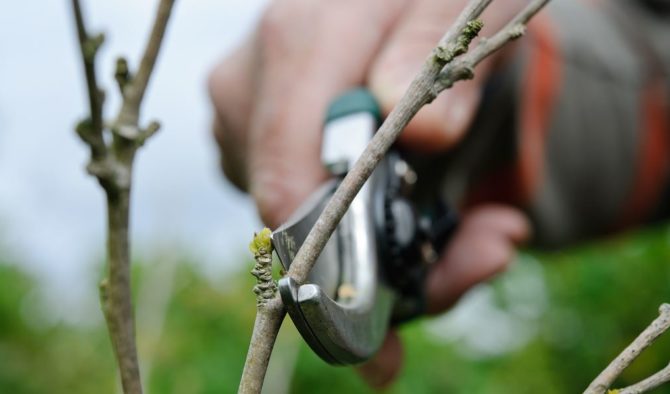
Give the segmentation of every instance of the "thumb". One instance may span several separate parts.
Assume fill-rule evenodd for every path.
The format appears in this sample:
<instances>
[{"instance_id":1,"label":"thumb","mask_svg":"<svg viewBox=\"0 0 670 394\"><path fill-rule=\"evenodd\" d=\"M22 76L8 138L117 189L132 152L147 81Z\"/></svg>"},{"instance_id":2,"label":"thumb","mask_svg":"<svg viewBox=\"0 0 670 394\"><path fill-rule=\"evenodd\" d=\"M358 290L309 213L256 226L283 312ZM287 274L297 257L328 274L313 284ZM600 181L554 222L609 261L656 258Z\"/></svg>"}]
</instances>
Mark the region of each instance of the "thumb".
<instances>
[{"instance_id":1,"label":"thumb","mask_svg":"<svg viewBox=\"0 0 670 394\"><path fill-rule=\"evenodd\" d=\"M377 354L372 359L357 367L357 371L362 378L373 388L380 390L390 385L400 372L402 366L403 356L403 350L401 341L397 333L393 330L389 331L381 348Z\"/></svg>"}]
</instances>

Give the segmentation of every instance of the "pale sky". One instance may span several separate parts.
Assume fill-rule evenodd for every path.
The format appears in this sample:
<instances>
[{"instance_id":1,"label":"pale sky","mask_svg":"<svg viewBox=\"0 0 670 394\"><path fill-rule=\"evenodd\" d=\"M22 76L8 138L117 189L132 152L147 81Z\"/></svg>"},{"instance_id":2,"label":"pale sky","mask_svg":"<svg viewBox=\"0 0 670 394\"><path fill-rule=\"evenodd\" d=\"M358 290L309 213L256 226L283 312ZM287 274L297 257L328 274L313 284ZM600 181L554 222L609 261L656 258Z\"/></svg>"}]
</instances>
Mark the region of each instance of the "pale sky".
<instances>
[{"instance_id":1,"label":"pale sky","mask_svg":"<svg viewBox=\"0 0 670 394\"><path fill-rule=\"evenodd\" d=\"M11 261L21 264L41 281L46 296L53 301L50 309L56 318L71 320L86 319L88 308L97 308L96 288L104 242L103 192L83 169L87 159L87 150L72 131L74 123L86 114L85 90L69 1L29 1L5 2L0 13L0 240L2 252L10 252ZM205 86L206 74L214 63L237 44L252 27L264 5L265 0L192 0L177 1L162 52L145 101L143 115L146 120L159 119L163 126L159 134L142 149L137 160L132 206L132 238L136 257L159 255L172 246L191 255L208 275L220 276L244 261L247 242L252 232L260 226L252 203L223 180L217 169L217 155L209 130L211 114ZM126 54L132 66L137 63L157 1L118 0L108 1L82 0L90 31L105 31L107 39L99 57L99 76L107 90L106 117L114 117L119 97L114 90L112 66L117 55Z\"/></svg>"}]
</instances>

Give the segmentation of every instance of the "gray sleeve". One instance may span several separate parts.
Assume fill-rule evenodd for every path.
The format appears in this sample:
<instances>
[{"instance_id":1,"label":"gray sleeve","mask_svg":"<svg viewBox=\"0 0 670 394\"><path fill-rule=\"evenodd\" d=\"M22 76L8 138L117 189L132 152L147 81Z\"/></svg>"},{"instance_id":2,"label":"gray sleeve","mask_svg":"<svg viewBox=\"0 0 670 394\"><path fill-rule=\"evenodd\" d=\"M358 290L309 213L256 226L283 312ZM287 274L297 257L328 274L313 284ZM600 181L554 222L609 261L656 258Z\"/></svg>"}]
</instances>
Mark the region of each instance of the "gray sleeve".
<instances>
[{"instance_id":1,"label":"gray sleeve","mask_svg":"<svg viewBox=\"0 0 670 394\"><path fill-rule=\"evenodd\" d=\"M429 195L437 185L442 196L458 206L490 201L510 203L524 208L530 215L534 227L535 243L544 246L562 246L650 220L657 214L669 173L670 141L668 95L670 88L667 76L670 69L670 26L667 15L638 0L606 0L600 1L556 0L533 21L514 62L491 79L486 88L484 101L468 135L459 147L439 158L414 161L421 175L433 180L424 183L422 192Z\"/></svg>"}]
</instances>

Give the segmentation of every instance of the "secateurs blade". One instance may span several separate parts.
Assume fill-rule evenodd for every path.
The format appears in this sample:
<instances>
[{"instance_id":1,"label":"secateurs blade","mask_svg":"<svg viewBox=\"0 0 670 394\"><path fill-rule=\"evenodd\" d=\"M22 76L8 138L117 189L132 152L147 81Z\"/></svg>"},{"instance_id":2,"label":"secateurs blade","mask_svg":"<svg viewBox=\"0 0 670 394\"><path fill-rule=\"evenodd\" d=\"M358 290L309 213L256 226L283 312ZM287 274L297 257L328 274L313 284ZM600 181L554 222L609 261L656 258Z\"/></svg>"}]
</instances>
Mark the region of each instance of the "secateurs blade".
<instances>
[{"instance_id":1,"label":"secateurs blade","mask_svg":"<svg viewBox=\"0 0 670 394\"><path fill-rule=\"evenodd\" d=\"M293 322L309 346L327 363L345 365L363 362L373 356L380 347L390 326L422 314L425 309L424 282L428 267L437 257L457 223L456 215L443 204L436 203L427 214L422 214L409 198L417 176L396 150L391 150L383 159L353 201L316 262L306 283L297 283L287 276L278 282L281 297ZM325 124L321 158L333 177L311 195L286 222L272 233L272 242L283 268L288 270L298 250L338 185L366 147L381 122L379 105L366 89L355 89L341 96L330 105Z\"/></svg>"}]
</instances>

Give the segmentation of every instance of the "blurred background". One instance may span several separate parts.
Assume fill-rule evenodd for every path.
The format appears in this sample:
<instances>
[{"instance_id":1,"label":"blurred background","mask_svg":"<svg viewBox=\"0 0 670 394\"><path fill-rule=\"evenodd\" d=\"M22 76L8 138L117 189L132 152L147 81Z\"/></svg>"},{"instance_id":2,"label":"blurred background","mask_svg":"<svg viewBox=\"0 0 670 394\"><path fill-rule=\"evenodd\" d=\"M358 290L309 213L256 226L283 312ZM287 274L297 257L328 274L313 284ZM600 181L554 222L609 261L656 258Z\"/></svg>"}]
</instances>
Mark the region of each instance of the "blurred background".
<instances>
[{"instance_id":1,"label":"blurred background","mask_svg":"<svg viewBox=\"0 0 670 394\"><path fill-rule=\"evenodd\" d=\"M118 389L116 370L97 297L97 285L103 273L104 198L96 182L84 173L87 150L73 132L73 125L86 113L85 90L69 3L27 1L5 3L0 14L0 393L115 393ZM255 315L250 256L245 248L253 231L261 227L252 203L223 180L217 168L217 154L209 132L210 110L205 86L208 70L249 32L266 2L262 0L199 0L177 4L143 110L145 120L159 119L164 127L138 155L133 196L132 229L135 299L140 360L149 393L235 393ZM399 380L388 393L580 393L589 381L655 317L660 303L670 301L670 227L665 225L551 254L524 251L509 271L493 282L476 288L449 314L412 323L400 330L406 344L406 365ZM112 2L83 1L90 31L105 31L107 39L99 58L99 74L107 91L106 115L113 116L119 103L112 77L115 57L123 53L135 65L153 16L155 2L119 0ZM365 393L369 391L351 369L330 367L314 356L287 320L283 328L266 384L267 392ZM620 385L630 384L667 365L670 341L666 335L621 377Z\"/></svg>"}]
</instances>

